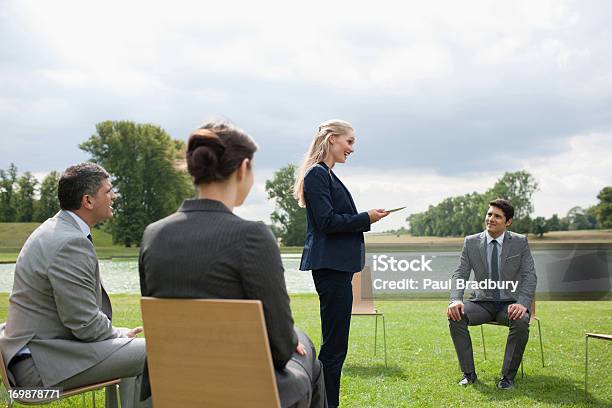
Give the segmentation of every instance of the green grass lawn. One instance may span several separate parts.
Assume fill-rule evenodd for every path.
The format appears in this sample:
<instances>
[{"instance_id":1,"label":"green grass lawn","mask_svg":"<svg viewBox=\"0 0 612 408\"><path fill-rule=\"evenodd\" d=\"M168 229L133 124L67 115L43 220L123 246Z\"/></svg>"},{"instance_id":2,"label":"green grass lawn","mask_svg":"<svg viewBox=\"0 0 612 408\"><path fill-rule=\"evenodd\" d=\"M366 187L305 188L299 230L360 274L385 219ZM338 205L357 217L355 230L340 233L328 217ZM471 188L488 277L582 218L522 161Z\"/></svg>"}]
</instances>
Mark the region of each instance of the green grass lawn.
<instances>
[{"instance_id":1,"label":"green grass lawn","mask_svg":"<svg viewBox=\"0 0 612 408\"><path fill-rule=\"evenodd\" d=\"M573 406L612 406L612 380L609 373L612 362L612 343L590 340L589 387L588 403L584 398L584 331L612 333L612 302L562 302L544 301L538 302L538 314L542 324L546 367L541 367L537 334L537 327L532 327L531 336L524 358L525 377L517 376L515 389L503 392L495 389L501 367L507 329L488 325L484 326L488 360L484 361L479 327L472 328L475 358L479 381L475 386L461 388L455 384L461 377L445 317L446 301L377 301L377 307L385 313L388 356L388 368L385 369L381 335L377 356L374 355L374 317L353 317L349 354L343 369L341 405L345 407L431 407L482 406L509 407L537 406L544 407ZM315 295L292 295L292 307L296 324L305 330L317 345L320 343L318 301ZM137 295L116 295L112 297L114 309L114 322L119 325L132 327L141 323ZM81 403L79 396L52 405L58 407L79 407ZM6 318L7 294L0 294L0 322ZM98 392L98 403L102 406L102 392ZM379 319L379 336L383 326Z\"/></svg>"}]
</instances>

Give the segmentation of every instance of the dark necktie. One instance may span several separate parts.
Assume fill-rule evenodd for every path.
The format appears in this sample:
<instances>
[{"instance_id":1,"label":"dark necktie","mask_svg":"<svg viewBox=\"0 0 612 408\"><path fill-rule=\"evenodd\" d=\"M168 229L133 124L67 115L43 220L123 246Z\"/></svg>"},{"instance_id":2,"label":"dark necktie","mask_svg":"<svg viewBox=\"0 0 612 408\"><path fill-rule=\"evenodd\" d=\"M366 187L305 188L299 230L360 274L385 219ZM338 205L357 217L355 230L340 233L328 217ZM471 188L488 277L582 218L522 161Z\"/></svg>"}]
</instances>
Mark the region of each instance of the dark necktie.
<instances>
[{"instance_id":1,"label":"dark necktie","mask_svg":"<svg viewBox=\"0 0 612 408\"><path fill-rule=\"evenodd\" d=\"M103 313L107 316L109 320L112 320L112 307L109 296L108 295L101 282L101 284L102 304L101 309ZM93 243L92 235L88 233L87 237L89 241Z\"/></svg>"},{"instance_id":2,"label":"dark necktie","mask_svg":"<svg viewBox=\"0 0 612 408\"><path fill-rule=\"evenodd\" d=\"M491 244L493 245L491 259L491 280L498 284L499 280L498 254L497 241L492 239ZM493 296L495 301L499 301L500 295L499 289L493 289Z\"/></svg>"}]
</instances>

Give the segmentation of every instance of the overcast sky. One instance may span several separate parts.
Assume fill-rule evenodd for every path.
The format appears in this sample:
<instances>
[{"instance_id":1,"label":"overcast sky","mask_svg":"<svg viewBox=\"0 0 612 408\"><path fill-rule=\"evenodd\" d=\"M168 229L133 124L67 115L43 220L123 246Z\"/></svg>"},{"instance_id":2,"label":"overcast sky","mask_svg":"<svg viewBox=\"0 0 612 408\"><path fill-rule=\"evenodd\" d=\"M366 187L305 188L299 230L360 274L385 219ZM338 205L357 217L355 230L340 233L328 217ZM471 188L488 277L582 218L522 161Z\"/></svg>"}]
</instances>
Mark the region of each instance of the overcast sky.
<instances>
[{"instance_id":1,"label":"overcast sky","mask_svg":"<svg viewBox=\"0 0 612 408\"><path fill-rule=\"evenodd\" d=\"M544 1L318 2L190 2L172 1L160 6L148 1L114 2L0 1L0 169L14 162L20 169L41 175L89 158L77 146L92 134L96 123L106 120L128 120L158 124L178 139L185 140L190 131L210 117L227 117L251 134L261 148L256 157L256 186L240 214L247 218L267 220L274 205L266 200L263 184L279 167L300 161L319 123L332 117L352 121L358 138L354 155L336 171L351 190L359 208L408 206L407 210L392 215L375 225L377 231L401 227L407 214L424 210L447 196L487 190L506 171L525 169L533 174L541 187L535 196L535 215L565 214L574 205L595 205L597 193L612 181L612 3L608 1Z\"/></svg>"}]
</instances>

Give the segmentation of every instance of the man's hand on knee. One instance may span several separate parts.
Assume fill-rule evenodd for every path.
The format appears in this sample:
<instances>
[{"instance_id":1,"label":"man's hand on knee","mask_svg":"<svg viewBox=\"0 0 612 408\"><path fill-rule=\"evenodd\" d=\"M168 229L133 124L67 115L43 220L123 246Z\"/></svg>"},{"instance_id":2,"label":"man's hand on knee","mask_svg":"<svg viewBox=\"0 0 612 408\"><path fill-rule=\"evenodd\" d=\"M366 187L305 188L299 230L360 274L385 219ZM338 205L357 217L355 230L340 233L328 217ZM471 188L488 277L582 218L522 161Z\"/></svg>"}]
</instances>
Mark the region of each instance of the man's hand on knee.
<instances>
[{"instance_id":1,"label":"man's hand on knee","mask_svg":"<svg viewBox=\"0 0 612 408\"><path fill-rule=\"evenodd\" d=\"M447 314L448 318L454 321L460 321L461 317L464 313L464 305L462 301L458 300L454 301L450 304L449 305L447 309Z\"/></svg>"},{"instance_id":2,"label":"man's hand on knee","mask_svg":"<svg viewBox=\"0 0 612 408\"><path fill-rule=\"evenodd\" d=\"M298 344L296 348L295 352L301 356L305 356L307 353L306 354L306 349L304 345L303 344L298 342Z\"/></svg>"},{"instance_id":3,"label":"man's hand on knee","mask_svg":"<svg viewBox=\"0 0 612 408\"><path fill-rule=\"evenodd\" d=\"M525 315L527 310L527 308L520 304L516 303L508 306L508 316L510 320L518 320L522 319Z\"/></svg>"},{"instance_id":4,"label":"man's hand on knee","mask_svg":"<svg viewBox=\"0 0 612 408\"><path fill-rule=\"evenodd\" d=\"M143 327L139 326L140 327L136 327L130 330L126 333L126 337L130 338L134 338L135 337L139 334L143 332Z\"/></svg>"}]
</instances>

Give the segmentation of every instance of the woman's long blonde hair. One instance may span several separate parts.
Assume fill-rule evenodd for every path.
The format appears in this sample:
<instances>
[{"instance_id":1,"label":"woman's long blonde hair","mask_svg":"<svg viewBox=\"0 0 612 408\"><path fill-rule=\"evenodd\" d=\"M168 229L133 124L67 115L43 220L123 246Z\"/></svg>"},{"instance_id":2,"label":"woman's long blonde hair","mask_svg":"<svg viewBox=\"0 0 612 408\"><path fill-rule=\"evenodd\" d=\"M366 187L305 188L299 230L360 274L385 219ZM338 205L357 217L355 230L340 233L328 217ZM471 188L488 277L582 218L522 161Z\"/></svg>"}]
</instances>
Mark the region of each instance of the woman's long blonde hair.
<instances>
[{"instance_id":1,"label":"woman's long blonde hair","mask_svg":"<svg viewBox=\"0 0 612 408\"><path fill-rule=\"evenodd\" d=\"M301 207L306 207L304 192L304 177L307 171L315 164L324 161L328 158L330 145L329 140L331 136L338 136L343 135L353 130L352 125L344 120L333 119L324 122L320 124L306 155L299 169L294 186L294 195Z\"/></svg>"}]
</instances>

